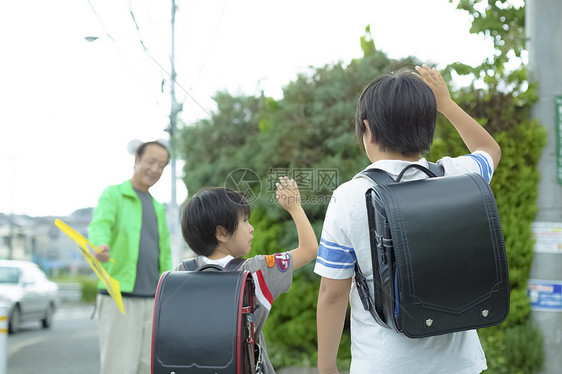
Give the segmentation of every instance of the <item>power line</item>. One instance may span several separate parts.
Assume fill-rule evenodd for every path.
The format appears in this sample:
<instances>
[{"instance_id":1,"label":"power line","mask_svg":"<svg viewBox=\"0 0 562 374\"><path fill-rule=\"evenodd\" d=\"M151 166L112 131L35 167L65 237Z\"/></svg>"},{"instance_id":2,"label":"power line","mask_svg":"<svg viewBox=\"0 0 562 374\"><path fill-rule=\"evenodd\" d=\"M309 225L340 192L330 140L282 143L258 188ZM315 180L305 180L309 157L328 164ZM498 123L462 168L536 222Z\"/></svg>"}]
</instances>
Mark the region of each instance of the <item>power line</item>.
<instances>
[{"instance_id":1,"label":"power line","mask_svg":"<svg viewBox=\"0 0 562 374\"><path fill-rule=\"evenodd\" d=\"M86 0L88 3L92 11L96 17L98 21L105 31L108 38L114 42L115 42L115 40L108 31L105 25L101 19L101 18L94 7L90 0Z\"/></svg>"},{"instance_id":2,"label":"power line","mask_svg":"<svg viewBox=\"0 0 562 374\"><path fill-rule=\"evenodd\" d=\"M139 36L139 40L144 51L145 51L146 53L147 49L141 35L140 30L140 29L136 20L132 6L131 1L132 0L129 0L129 12L131 16L135 27Z\"/></svg>"},{"instance_id":3,"label":"power line","mask_svg":"<svg viewBox=\"0 0 562 374\"><path fill-rule=\"evenodd\" d=\"M129 0L129 8L132 19L136 29L139 35L139 40L142 46L144 51L152 60L170 79L175 84L210 118L224 131L230 139L241 147L243 146L239 139L229 132L223 124L218 120L192 96L186 88L179 82L175 76L170 72L153 56L151 52L146 46L141 36L140 28L136 20L132 7L131 0ZM221 17L218 19L222 18L226 4L226 0L225 0L221 12Z\"/></svg>"},{"instance_id":4,"label":"power line","mask_svg":"<svg viewBox=\"0 0 562 374\"><path fill-rule=\"evenodd\" d=\"M174 82L194 103L226 133L235 143L241 147L244 147L242 143L232 134L225 127L221 122L192 96L187 89L185 89L181 83L175 78ZM149 51L146 51L147 55L163 70L170 79L173 79L170 73L151 55Z\"/></svg>"},{"instance_id":5,"label":"power line","mask_svg":"<svg viewBox=\"0 0 562 374\"><path fill-rule=\"evenodd\" d=\"M175 77L172 77L172 75L153 55L150 49L146 45L143 40L140 33L140 27L137 22L130 0L129 1L129 12L139 36L139 40L144 52L158 67L162 73L163 73L172 81L198 106L232 141L243 149L245 147L239 139L233 134L211 113L201 104L199 102ZM109 33L102 20L90 0L86 0L90 6L98 21L102 26L106 32L106 34L115 44L123 57L123 54L114 38ZM226 0L223 4L223 11L226 4Z\"/></svg>"},{"instance_id":6,"label":"power line","mask_svg":"<svg viewBox=\"0 0 562 374\"><path fill-rule=\"evenodd\" d=\"M222 25L222 20L224 16L224 13L227 3L228 0L224 0L224 1L221 8L219 16L217 19L216 24L213 30L213 33L210 40L209 46L213 46L214 43L217 37L219 26ZM211 55L211 48L209 48L203 59L200 67L198 70L197 74L195 74L195 77L199 77L201 72L204 68L206 65L210 55ZM195 85L193 84L192 83L191 88Z\"/></svg>"},{"instance_id":7,"label":"power line","mask_svg":"<svg viewBox=\"0 0 562 374\"><path fill-rule=\"evenodd\" d=\"M136 76L135 81L140 82L144 82L143 86L146 89L148 89L144 75L139 75L135 68L138 64L133 64L129 58L126 55L115 38L111 34L94 6L90 0L86 0L88 3L97 20L104 30L107 36L113 43L123 61L131 68L126 70ZM97 37L85 37L86 40L90 42L94 41L98 39ZM157 99L156 101L156 105L159 111L163 110L162 109ZM145 52L144 44L141 39L141 44Z\"/></svg>"}]
</instances>

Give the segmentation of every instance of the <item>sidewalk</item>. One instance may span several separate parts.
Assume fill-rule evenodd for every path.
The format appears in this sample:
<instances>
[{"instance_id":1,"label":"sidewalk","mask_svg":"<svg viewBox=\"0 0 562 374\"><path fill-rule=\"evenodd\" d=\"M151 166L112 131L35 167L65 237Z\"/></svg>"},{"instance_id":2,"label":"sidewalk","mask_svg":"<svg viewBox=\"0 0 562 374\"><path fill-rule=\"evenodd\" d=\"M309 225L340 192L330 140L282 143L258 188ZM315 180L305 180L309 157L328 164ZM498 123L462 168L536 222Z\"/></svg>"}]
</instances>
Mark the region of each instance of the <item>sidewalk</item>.
<instances>
[{"instance_id":1,"label":"sidewalk","mask_svg":"<svg viewBox=\"0 0 562 374\"><path fill-rule=\"evenodd\" d=\"M289 367L285 367L275 371L278 374L318 374L318 372L317 368L309 368ZM346 372L340 371L340 374L349 374L349 372Z\"/></svg>"}]
</instances>

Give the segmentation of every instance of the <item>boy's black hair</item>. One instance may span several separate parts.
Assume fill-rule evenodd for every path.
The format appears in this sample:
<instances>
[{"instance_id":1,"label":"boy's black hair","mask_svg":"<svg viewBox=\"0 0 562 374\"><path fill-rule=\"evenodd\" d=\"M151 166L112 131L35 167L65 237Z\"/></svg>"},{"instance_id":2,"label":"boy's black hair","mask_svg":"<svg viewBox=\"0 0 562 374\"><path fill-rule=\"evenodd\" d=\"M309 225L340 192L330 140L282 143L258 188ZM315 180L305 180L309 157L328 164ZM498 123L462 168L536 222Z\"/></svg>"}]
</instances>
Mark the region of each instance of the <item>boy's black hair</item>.
<instances>
[{"instance_id":1,"label":"boy's black hair","mask_svg":"<svg viewBox=\"0 0 562 374\"><path fill-rule=\"evenodd\" d=\"M410 69L402 68L397 71L376 78L366 86L359 98L356 111L355 130L358 143L363 147L363 136L365 132L364 120L367 120L375 141L381 151L392 151L407 155L415 155L429 150L432 142L435 128L437 110L435 97L430 87Z\"/></svg>"},{"instance_id":2,"label":"boy's black hair","mask_svg":"<svg viewBox=\"0 0 562 374\"><path fill-rule=\"evenodd\" d=\"M180 208L182 234L187 243L190 247L197 255L210 256L215 250L218 244L216 236L216 231L218 226L223 227L230 236L237 230L240 217L250 217L250 208L243 196L232 190L225 188L211 187L213 188L205 188L196 193L193 197L185 201Z\"/></svg>"}]
</instances>

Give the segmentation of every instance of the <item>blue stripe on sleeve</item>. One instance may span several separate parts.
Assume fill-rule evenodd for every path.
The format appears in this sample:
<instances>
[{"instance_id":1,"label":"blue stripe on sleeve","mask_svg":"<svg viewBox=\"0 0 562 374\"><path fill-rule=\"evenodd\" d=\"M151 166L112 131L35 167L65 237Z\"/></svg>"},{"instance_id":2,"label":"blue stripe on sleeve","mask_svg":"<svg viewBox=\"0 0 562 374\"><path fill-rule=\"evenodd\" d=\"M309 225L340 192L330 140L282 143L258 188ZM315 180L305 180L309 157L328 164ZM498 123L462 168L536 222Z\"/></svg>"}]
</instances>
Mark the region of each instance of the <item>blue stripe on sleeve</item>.
<instances>
[{"instance_id":1,"label":"blue stripe on sleeve","mask_svg":"<svg viewBox=\"0 0 562 374\"><path fill-rule=\"evenodd\" d=\"M480 175L488 182L486 183L490 183L491 178L492 174L492 169L488 162L487 158L484 156L480 154L468 154L470 155L465 155L472 158L476 161L478 165L480 170Z\"/></svg>"},{"instance_id":2,"label":"blue stripe on sleeve","mask_svg":"<svg viewBox=\"0 0 562 374\"><path fill-rule=\"evenodd\" d=\"M340 245L336 243L321 239L318 252L317 262L328 268L339 269L345 269L354 268L354 265L356 258L353 248Z\"/></svg>"},{"instance_id":3,"label":"blue stripe on sleeve","mask_svg":"<svg viewBox=\"0 0 562 374\"><path fill-rule=\"evenodd\" d=\"M320 242L325 244L326 245L331 247L335 247L347 250L349 250L353 251L353 248L341 245L334 242L332 242L328 241L323 238L321 238Z\"/></svg>"},{"instance_id":4,"label":"blue stripe on sleeve","mask_svg":"<svg viewBox=\"0 0 562 374\"><path fill-rule=\"evenodd\" d=\"M316 260L316 262L328 268L337 269L352 269L354 268L354 264L336 264L328 262L319 257Z\"/></svg>"}]
</instances>

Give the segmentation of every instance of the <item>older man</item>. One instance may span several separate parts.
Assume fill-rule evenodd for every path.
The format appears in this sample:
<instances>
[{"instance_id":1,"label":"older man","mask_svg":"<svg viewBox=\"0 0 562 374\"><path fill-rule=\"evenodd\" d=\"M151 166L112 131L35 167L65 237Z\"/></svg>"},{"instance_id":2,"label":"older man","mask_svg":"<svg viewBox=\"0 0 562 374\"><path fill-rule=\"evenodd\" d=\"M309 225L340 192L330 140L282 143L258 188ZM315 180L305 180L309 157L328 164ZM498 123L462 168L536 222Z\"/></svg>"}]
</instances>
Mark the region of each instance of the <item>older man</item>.
<instances>
[{"instance_id":1,"label":"older man","mask_svg":"<svg viewBox=\"0 0 562 374\"><path fill-rule=\"evenodd\" d=\"M121 373L150 373L151 336L154 301L158 280L162 272L171 269L171 256L170 241L164 206L157 202L148 191L159 179L170 157L167 147L157 141L141 144L136 151L133 176L128 180L118 185L107 186L100 197L89 228L89 240L100 248L101 253L93 253L112 277L119 282L122 295L125 314L121 313L100 281L97 303L100 326L99 342L100 346L100 373L110 374Z\"/></svg>"}]
</instances>

